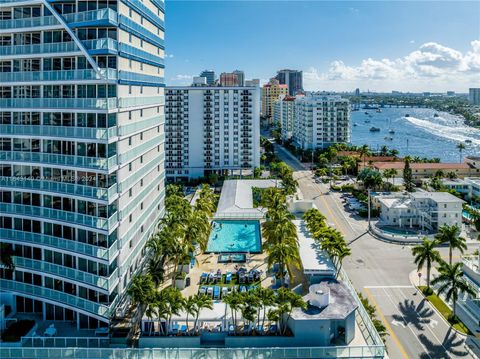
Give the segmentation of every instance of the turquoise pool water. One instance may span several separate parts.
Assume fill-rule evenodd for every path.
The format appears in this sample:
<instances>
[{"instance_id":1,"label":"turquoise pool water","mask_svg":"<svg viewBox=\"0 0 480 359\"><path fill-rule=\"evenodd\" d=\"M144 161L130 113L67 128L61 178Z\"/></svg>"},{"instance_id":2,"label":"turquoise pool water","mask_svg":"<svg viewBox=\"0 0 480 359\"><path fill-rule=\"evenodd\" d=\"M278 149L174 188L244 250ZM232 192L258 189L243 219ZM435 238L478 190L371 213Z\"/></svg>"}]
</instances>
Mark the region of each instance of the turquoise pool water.
<instances>
[{"instance_id":1,"label":"turquoise pool water","mask_svg":"<svg viewBox=\"0 0 480 359\"><path fill-rule=\"evenodd\" d=\"M212 222L212 229L207 246L207 253L215 252L216 253L261 253L261 244L260 225L258 220L218 220Z\"/></svg>"}]
</instances>

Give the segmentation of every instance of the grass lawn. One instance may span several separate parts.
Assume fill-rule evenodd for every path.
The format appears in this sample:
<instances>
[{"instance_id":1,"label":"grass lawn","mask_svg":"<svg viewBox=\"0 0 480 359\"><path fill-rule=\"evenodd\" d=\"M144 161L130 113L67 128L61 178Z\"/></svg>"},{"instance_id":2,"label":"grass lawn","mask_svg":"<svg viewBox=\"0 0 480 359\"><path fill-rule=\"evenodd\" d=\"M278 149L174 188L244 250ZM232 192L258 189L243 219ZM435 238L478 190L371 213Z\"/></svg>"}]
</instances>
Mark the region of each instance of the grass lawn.
<instances>
[{"instance_id":1,"label":"grass lawn","mask_svg":"<svg viewBox=\"0 0 480 359\"><path fill-rule=\"evenodd\" d=\"M455 321L451 320L452 311L440 297L434 293L425 297L441 314L455 329L462 333L472 335L468 328L459 320ZM420 286L418 287L423 293L425 289L426 291L426 286Z\"/></svg>"}]
</instances>

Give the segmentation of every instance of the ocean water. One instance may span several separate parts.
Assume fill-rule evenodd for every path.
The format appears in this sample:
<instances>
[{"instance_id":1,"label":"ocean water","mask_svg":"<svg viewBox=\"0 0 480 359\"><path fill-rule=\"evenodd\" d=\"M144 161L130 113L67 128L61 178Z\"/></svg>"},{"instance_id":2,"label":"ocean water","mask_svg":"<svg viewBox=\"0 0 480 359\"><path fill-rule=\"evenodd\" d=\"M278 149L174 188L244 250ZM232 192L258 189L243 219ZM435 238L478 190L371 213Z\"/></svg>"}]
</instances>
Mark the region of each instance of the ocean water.
<instances>
[{"instance_id":1,"label":"ocean water","mask_svg":"<svg viewBox=\"0 0 480 359\"><path fill-rule=\"evenodd\" d=\"M373 149L379 149L384 145L398 150L401 156L439 157L442 162L460 162L460 154L456 146L462 142L466 147L462 153L462 157L469 155L475 155L480 156L480 130L465 125L462 118L450 114L429 109L417 108L384 108L381 113L377 113L373 110L361 110L352 112L352 124L356 122L357 126L352 127L352 143L356 145L368 144ZM379 127L381 132L369 132L370 127ZM389 134L390 129L394 130L396 134ZM407 113L411 117L404 117ZM472 143L465 143L466 139ZM364 122L370 120L369 124ZM433 116L438 113L438 117Z\"/></svg>"}]
</instances>

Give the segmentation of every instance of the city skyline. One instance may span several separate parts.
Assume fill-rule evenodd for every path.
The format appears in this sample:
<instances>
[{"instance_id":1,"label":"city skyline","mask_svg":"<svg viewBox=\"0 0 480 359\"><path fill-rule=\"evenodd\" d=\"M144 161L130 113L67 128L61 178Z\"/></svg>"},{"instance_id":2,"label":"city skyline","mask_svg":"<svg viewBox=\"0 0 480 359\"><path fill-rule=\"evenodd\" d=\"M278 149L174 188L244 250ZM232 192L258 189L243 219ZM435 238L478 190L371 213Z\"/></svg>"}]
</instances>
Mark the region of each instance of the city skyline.
<instances>
[{"instance_id":1,"label":"city skyline","mask_svg":"<svg viewBox=\"0 0 480 359\"><path fill-rule=\"evenodd\" d=\"M426 2L409 3L401 2L297 2L285 1L237 2L221 1L196 3L187 1L167 2L171 15L167 21L168 30L166 41L166 84L171 85L188 85L203 69L214 69L217 74L237 68L245 71L246 78L260 78L262 84L276 75L276 71L285 68L303 70L305 90L352 91L358 87L363 91L444 92L450 90L465 93L480 82L480 32L475 30L480 28L479 3L470 2L440 2L436 3ZM198 18L203 18L192 33L187 26ZM241 32L237 26L241 21L244 25ZM272 26L276 20L284 25Z\"/></svg>"}]
</instances>

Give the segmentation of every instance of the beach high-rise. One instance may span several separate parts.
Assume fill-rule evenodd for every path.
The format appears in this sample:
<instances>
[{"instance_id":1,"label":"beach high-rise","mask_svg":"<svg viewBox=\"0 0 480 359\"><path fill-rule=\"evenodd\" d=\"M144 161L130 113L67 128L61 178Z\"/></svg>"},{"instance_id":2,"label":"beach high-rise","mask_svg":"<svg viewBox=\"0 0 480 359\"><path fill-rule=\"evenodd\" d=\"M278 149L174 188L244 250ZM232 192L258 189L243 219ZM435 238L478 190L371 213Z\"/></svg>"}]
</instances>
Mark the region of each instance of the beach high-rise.
<instances>
[{"instance_id":1,"label":"beach high-rise","mask_svg":"<svg viewBox=\"0 0 480 359\"><path fill-rule=\"evenodd\" d=\"M0 287L2 302L14 312L34 312L43 315L43 319L75 321L79 329L107 326L133 276L143 263L145 242L155 230L164 208L164 2L160 0L139 1L21 1L0 1L0 62L2 70L0 78L0 239L2 250L11 255L14 268L0 268Z\"/></svg>"}]
</instances>

